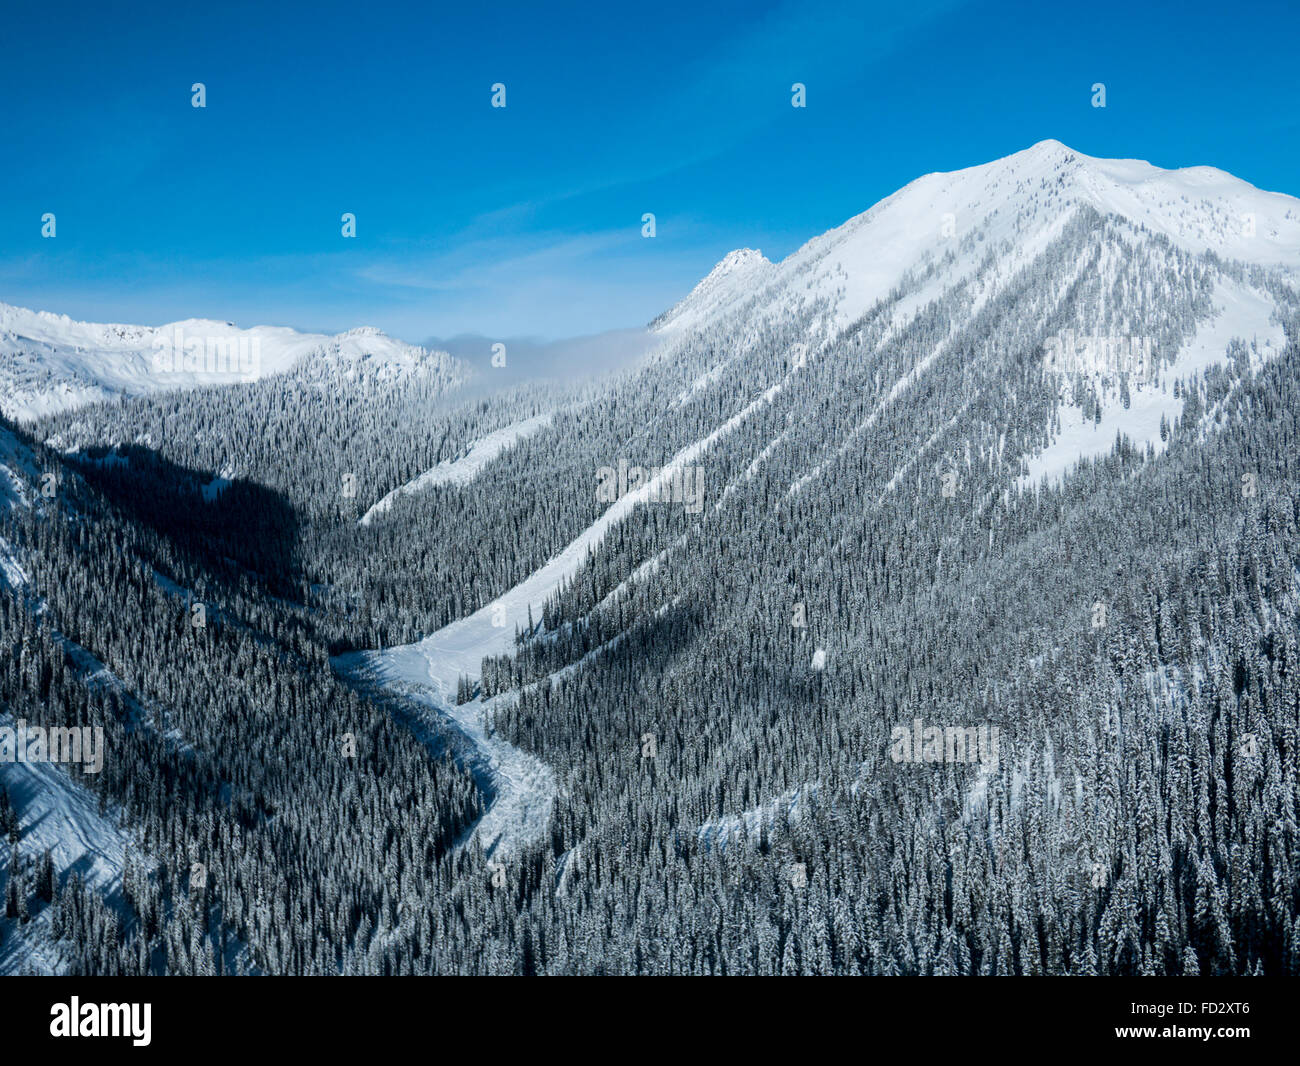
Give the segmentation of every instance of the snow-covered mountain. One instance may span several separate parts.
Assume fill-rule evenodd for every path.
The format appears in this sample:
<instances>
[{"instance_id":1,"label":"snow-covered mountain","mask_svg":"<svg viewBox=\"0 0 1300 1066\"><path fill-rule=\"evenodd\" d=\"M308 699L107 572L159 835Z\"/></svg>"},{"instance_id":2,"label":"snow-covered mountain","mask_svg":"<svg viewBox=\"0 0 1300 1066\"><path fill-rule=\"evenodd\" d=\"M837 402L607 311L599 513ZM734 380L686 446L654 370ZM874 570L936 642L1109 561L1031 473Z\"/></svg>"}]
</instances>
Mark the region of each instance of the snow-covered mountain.
<instances>
[{"instance_id":1,"label":"snow-covered mountain","mask_svg":"<svg viewBox=\"0 0 1300 1066\"><path fill-rule=\"evenodd\" d=\"M1051 139L989 164L921 177L856 217L807 243L776 264L749 248L729 253L683 300L652 323L669 349L695 331L719 331L727 337L716 358L683 399L743 371L743 351L780 323L798 321L808 359L876 312L886 315L877 344L902 339L934 303L960 293L945 339L947 351L961 344L979 315L1035 269L1050 270L1043 257L1070 227L1110 226L1072 270L1061 270L1060 289L1043 306L1019 311L1025 330L1057 318L1059 329L1047 342L1067 351L1054 436L1030 460L1025 483L1058 478L1081 459L1110 451L1118 433L1159 452L1164 446L1162 427L1177 418L1183 403L1167 382L1225 364L1232 341L1247 344L1258 361L1274 357L1285 344L1280 305L1300 293L1300 199L1264 191L1211 166L1166 170L1142 161L1092 158ZM905 344L907 367L862 426L867 431L893 402L944 368L945 344L914 352ZM1189 254L1205 265L1207 290L1193 311L1176 314L1160 288L1178 269L1173 253ZM1094 393L1085 413L1068 376L1083 369ZM1130 374L1128 364L1138 352L1148 365ZM816 478L820 463L796 481L796 488ZM1151 346L1159 334L1162 351L1154 357Z\"/></svg>"},{"instance_id":2,"label":"snow-covered mountain","mask_svg":"<svg viewBox=\"0 0 1300 1066\"><path fill-rule=\"evenodd\" d=\"M875 327L875 351L863 344L862 359L877 358L896 378L880 382L882 397L840 441L830 429L856 399L854 389L823 396L824 453L783 458L796 469L787 496L819 486L892 418L905 422L908 394L926 388L925 376L949 371L942 358L978 332L977 314L1033 265L1084 211L1115 226L1139 253L1101 241L1097 286L1103 297L1148 269L1145 256L1161 264L1164 240L1195 257L1207 252L1269 271L1273 277L1300 279L1300 200L1259 190L1223 172L1203 167L1169 172L1140 161L1092 159L1048 140L1005 159L953 173L927 175L776 264L749 247L731 252L679 303L652 324L664 339L659 358L673 365L703 337L720 337L714 361L678 402L703 405L760 380L753 357L765 334L797 321L813 359L818 343L840 347L867 313L883 307L889 325ZM1027 462L1021 486L1059 479L1082 460L1110 452L1118 434L1159 454L1184 401L1166 382L1191 378L1227 361L1233 340L1252 341L1259 362L1278 356L1286 342L1274 296L1257 278L1225 276L1213 278L1202 312L1166 345L1159 378L1104 364L1114 352L1088 350L1103 323L1147 336L1156 331L1149 308L1120 296L1108 310L1097 308L1086 285L1067 298L1068 264L1044 265L1064 276L1050 304L1019 307L1026 329L1056 317L1080 327L1077 349L1068 353L1086 368L1090 355L1097 366L1087 377L1096 403L1084 409L1064 382L1052 437ZM533 575L495 601L416 644L348 657L340 662L349 673L416 693L471 732L480 728L476 705L452 702L458 678L477 678L481 659L511 652L516 627L535 616L638 501L634 493L620 500ZM800 384L793 364L785 375L672 459L667 467L708 459L735 433L768 416ZM494 813L492 839L509 841L544 829L536 814L547 805L502 781L503 808L532 811L514 832ZM923 350L906 333L936 301L959 291L946 331ZM886 496L938 455L943 432L925 433L881 488ZM788 429L765 444L742 478L747 481L791 446ZM363 521L388 508L395 495L425 488L419 479L384 496ZM955 408L944 429L958 439L969 425ZM905 445L905 435L890 432L890 445Z\"/></svg>"},{"instance_id":3,"label":"snow-covered mountain","mask_svg":"<svg viewBox=\"0 0 1300 1066\"><path fill-rule=\"evenodd\" d=\"M736 972L1019 972L1049 959L1052 972L1272 972L1297 925L1293 899L1255 903L1271 862L1295 865L1288 769L1295 649L1300 203L1213 170L1094 159L1047 142L984 166L924 177L776 264L749 248L731 253L653 327L660 345L637 369L573 390L506 390L446 404L369 383L459 368L367 329L332 337L264 333L258 374L298 375L161 404L143 400L52 417L43 445L0 430L0 514L16 517L0 547L0 604L17 623L75 633L22 644L34 667L0 674L10 703L39 704L31 677L119 692L170 744L120 731L123 768L102 784L159 843L151 856L183 895L194 850L219 871L232 934L267 973L315 967L363 972L499 970L526 956L542 972L587 972L633 956L642 972L674 972L687 956L644 935L633 898L650 900ZM27 413L161 387L152 360L172 334L12 311L3 372L22 384ZM92 861L111 890L129 834L95 820L62 779L21 779L15 808L29 851L83 836L94 848L55 850L55 871ZM923 721L947 734L990 724L1003 731L1001 754L979 765L903 766L889 754L899 724L913 737ZM274 883L287 863L317 872L320 913L353 915L338 928L289 907L266 922L250 887ZM874 927L845 958L812 960L830 913L846 932ZM721 893L711 850L724 848L747 890ZM638 470L612 501L593 489L605 468ZM240 832L222 835L186 824L191 805ZM192 590L206 604L205 627L176 624ZM10 959L39 959L45 929L33 925ZM1225 765L1241 802L1209 804ZM125 440L146 462L88 459ZM899 913L932 923L921 944L893 922ZM691 474L699 508L663 491ZM47 467L65 478L54 503L37 489ZM253 338L191 321L182 335ZM1070 940L1036 938L1065 914ZM203 971L204 960L178 953L166 966ZM198 474L232 488L198 495ZM170 939L192 939L163 909ZM299 383L329 384L299 404ZM215 382L181 366L188 387ZM1128 914L1158 915L1129 933ZM167 774L176 791L141 786Z\"/></svg>"},{"instance_id":4,"label":"snow-covered mountain","mask_svg":"<svg viewBox=\"0 0 1300 1066\"><path fill-rule=\"evenodd\" d=\"M1204 166L1167 170L1139 160L1100 159L1083 155L1052 139L1007 157L963 170L925 175L840 226L809 241L775 265L753 249L733 250L678 304L654 322L662 332L694 327L743 306L752 313L771 315L824 301L824 329L846 326L892 290L908 272L923 269L952 249L958 257L943 279L946 284L972 273L990 252L996 254L1004 277L1036 255L1084 205L1104 215L1117 215L1194 253L1210 251L1224 258L1300 271L1300 199L1261 190L1223 171ZM977 235L973 246L963 247L962 237Z\"/></svg>"},{"instance_id":5,"label":"snow-covered mountain","mask_svg":"<svg viewBox=\"0 0 1300 1066\"><path fill-rule=\"evenodd\" d=\"M335 335L301 333L286 327L260 326L244 329L227 322L191 318L157 327L79 322L67 316L0 304L0 412L13 419L26 420L115 396L137 396L160 391L253 381L303 366L315 378L374 376L382 380L418 373L440 373L463 379L463 367L444 352L435 352L388 337L370 326Z\"/></svg>"},{"instance_id":6,"label":"snow-covered mountain","mask_svg":"<svg viewBox=\"0 0 1300 1066\"><path fill-rule=\"evenodd\" d=\"M913 286L894 311L899 325L943 290L977 277L983 300L1034 258L1085 208L1124 220L1142 240L1162 236L1181 249L1278 270L1300 288L1300 200L1261 190L1211 166L1166 170L1142 161L1092 158L1049 139L1003 159L953 172L928 174L774 264L750 247L730 252L684 299L653 322L653 329L666 339L743 311L748 327L791 313L813 312L810 341L826 341L912 277L925 274L926 284ZM156 327L78 322L66 316L0 304L0 412L20 421L112 396L248 381L285 372L310 360L314 377L397 376L429 367L452 370L452 357L387 337L369 326L332 336L263 325L243 330L230 323L195 318Z\"/></svg>"}]
</instances>

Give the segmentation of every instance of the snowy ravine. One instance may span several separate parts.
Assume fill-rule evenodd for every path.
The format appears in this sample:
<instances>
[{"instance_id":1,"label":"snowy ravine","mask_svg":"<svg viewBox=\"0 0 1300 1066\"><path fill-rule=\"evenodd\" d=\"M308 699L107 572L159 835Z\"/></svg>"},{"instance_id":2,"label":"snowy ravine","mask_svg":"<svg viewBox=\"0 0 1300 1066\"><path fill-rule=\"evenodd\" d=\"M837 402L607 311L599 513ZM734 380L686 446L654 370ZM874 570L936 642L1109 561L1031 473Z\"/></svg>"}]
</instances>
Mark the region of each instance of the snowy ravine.
<instances>
[{"instance_id":1,"label":"snowy ravine","mask_svg":"<svg viewBox=\"0 0 1300 1066\"><path fill-rule=\"evenodd\" d=\"M778 382L705 437L680 450L650 481L620 497L586 530L535 573L491 603L414 644L335 656L332 662L337 672L362 688L380 687L421 713L434 712L452 724L473 749L460 754L490 799L490 806L473 832L487 854L500 856L539 837L545 830L557 786L553 772L538 760L487 731L484 722L495 701L516 698L510 692L488 700L456 704L457 681L463 676L477 682L483 658L512 653L516 628L527 629L530 609L537 619L546 600L585 563L589 553L615 524L628 517L636 506L651 499L681 471L773 398L784 386Z\"/></svg>"},{"instance_id":2,"label":"snowy ravine","mask_svg":"<svg viewBox=\"0 0 1300 1066\"><path fill-rule=\"evenodd\" d=\"M336 671L363 690L375 687L400 700L415 718L433 714L451 724L463 743L451 745L454 756L473 775L487 802L487 809L462 844L476 838L488 857L502 858L540 836L545 829L556 790L555 776L544 763L487 731L484 721L490 703L477 700L457 706L455 698L457 656L454 652L443 658L435 648L421 651L422 643L379 652L369 651L337 656L333 661ZM477 660L470 674L478 676Z\"/></svg>"}]
</instances>

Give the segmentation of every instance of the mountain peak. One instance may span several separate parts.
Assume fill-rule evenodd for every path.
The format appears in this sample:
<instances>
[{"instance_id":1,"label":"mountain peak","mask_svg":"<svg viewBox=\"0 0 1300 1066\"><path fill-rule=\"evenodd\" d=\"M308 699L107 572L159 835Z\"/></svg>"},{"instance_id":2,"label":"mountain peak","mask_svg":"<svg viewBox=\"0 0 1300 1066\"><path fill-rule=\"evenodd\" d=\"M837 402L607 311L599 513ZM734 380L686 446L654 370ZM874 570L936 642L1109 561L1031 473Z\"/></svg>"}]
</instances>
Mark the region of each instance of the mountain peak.
<instances>
[{"instance_id":1,"label":"mountain peak","mask_svg":"<svg viewBox=\"0 0 1300 1066\"><path fill-rule=\"evenodd\" d=\"M1224 258L1300 273L1300 200L1260 190L1228 173L1204 165L1168 170L1138 159L1106 159L1083 154L1050 137L1003 158L959 170L926 174L839 226L810 240L786 258L773 264L752 248L741 248L725 256L687 297L651 324L657 330L698 327L752 302L760 314L781 314L815 301L826 307L824 326L842 329L887 295L906 273L951 254L957 256L949 284L974 272L989 247L1005 246L1015 250L1008 261L1022 262L1036 254L1072 215L1083 209L1125 219L1136 230L1159 234L1194 255L1209 251Z\"/></svg>"},{"instance_id":2,"label":"mountain peak","mask_svg":"<svg viewBox=\"0 0 1300 1066\"><path fill-rule=\"evenodd\" d=\"M694 321L730 301L733 294L739 291L747 291L757 286L766 273L773 269L773 264L756 249L746 247L731 251L698 283L687 297L653 322L652 328L661 329Z\"/></svg>"},{"instance_id":3,"label":"mountain peak","mask_svg":"<svg viewBox=\"0 0 1300 1066\"><path fill-rule=\"evenodd\" d=\"M1052 138L1048 138L1035 143L1017 155L1031 155L1039 157L1076 156L1080 154L1058 140Z\"/></svg>"},{"instance_id":4,"label":"mountain peak","mask_svg":"<svg viewBox=\"0 0 1300 1066\"><path fill-rule=\"evenodd\" d=\"M761 265L770 265L769 261L763 256L760 250L749 248L740 248L728 253L713 269L707 277L723 276Z\"/></svg>"}]
</instances>

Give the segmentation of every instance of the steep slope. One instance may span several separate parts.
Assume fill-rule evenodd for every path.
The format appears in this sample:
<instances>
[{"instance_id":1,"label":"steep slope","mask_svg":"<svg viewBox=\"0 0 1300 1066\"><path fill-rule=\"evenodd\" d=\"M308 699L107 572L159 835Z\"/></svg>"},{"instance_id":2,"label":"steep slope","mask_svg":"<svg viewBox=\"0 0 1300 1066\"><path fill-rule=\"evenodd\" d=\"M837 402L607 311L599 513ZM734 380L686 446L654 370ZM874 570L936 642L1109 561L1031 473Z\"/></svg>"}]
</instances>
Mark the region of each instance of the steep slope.
<instances>
[{"instance_id":1,"label":"steep slope","mask_svg":"<svg viewBox=\"0 0 1300 1066\"><path fill-rule=\"evenodd\" d=\"M0 850L0 891L13 874L12 855L25 863L35 863L48 853L55 877L62 883L74 872L84 885L120 907L125 854L134 847L138 856L142 849L118 824L119 811L106 811L98 805L79 769L42 763L0 761L0 788L18 823L18 843L11 853ZM0 975L23 972L54 973L66 968L64 953L54 944L48 908L34 915L30 923L11 922L0 916ZM42 502L40 495L40 462L29 447L0 423L0 524ZM62 637L62 647L70 671L88 688L121 688L109 670L82 649ZM0 534L0 588L26 603L28 577L18 548ZM14 727L16 722L0 700L0 726ZM44 606L29 602L26 609L39 614Z\"/></svg>"},{"instance_id":2,"label":"steep slope","mask_svg":"<svg viewBox=\"0 0 1300 1066\"><path fill-rule=\"evenodd\" d=\"M550 423L551 415L539 415L501 428L471 443L464 454L456 459L446 460L386 494L366 511L359 521L359 525L366 526L389 511L399 498L427 491L441 485L464 485L476 478L488 464L503 452Z\"/></svg>"},{"instance_id":3,"label":"steep slope","mask_svg":"<svg viewBox=\"0 0 1300 1066\"><path fill-rule=\"evenodd\" d=\"M1222 171L1206 166L1165 171L1144 161L1099 159L1080 154L1051 139L1000 160L958 171L925 175L846 223L808 242L776 265L749 248L730 253L685 299L653 323L660 332L697 328L743 305L752 316L769 317L820 304L817 330L824 335L857 319L912 272L955 250L959 261L946 273L949 282L971 275L984 255L995 248L1005 275L1029 261L1083 207L1123 217L1193 253L1213 252L1223 257L1296 271L1300 262L1300 200L1260 190ZM965 237L974 234L978 246L963 247Z\"/></svg>"}]
</instances>

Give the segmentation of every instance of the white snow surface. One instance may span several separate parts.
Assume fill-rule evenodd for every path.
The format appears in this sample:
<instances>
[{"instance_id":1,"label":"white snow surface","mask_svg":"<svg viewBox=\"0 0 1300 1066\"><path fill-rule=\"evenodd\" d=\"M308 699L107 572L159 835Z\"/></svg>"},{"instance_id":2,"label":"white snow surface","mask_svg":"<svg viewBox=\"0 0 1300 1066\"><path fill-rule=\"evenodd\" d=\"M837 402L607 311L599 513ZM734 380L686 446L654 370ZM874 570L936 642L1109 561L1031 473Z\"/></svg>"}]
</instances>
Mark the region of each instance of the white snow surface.
<instances>
[{"instance_id":1,"label":"white snow surface","mask_svg":"<svg viewBox=\"0 0 1300 1066\"><path fill-rule=\"evenodd\" d=\"M426 350L389 337L368 326L333 336L298 332L287 327L257 326L243 330L231 323L194 318L158 326L88 323L44 311L35 311L0 303L0 412L18 422L120 395L137 396L159 391L231 384L284 373L311 355L333 362L345 378L364 360L398 374L419 365L431 355ZM194 370L156 368L158 346L174 345L179 330L181 342L196 341L239 352L241 342L247 355L244 364L213 363ZM451 360L443 352L436 357Z\"/></svg>"},{"instance_id":2,"label":"white snow surface","mask_svg":"<svg viewBox=\"0 0 1300 1066\"><path fill-rule=\"evenodd\" d=\"M1100 422L1085 417L1082 407L1063 403L1060 409L1060 429L1049 446L1028 462L1029 471L1018 481L1021 488L1040 483L1057 483L1083 460L1108 454L1114 447L1118 434L1128 438L1141 450L1149 445L1157 455L1168 446L1159 434L1162 417L1170 427L1183 412L1183 399L1173 395L1172 382L1176 379L1192 380L1212 366L1226 364L1229 343L1236 338L1256 346L1251 356L1253 366L1282 353L1286 335L1280 323L1269 321L1274 307L1269 297L1242 283L1226 279L1219 282L1213 296L1216 316L1202 324L1170 365L1161 370L1157 382L1131 386L1131 405L1126 409L1119 400L1117 386L1103 395Z\"/></svg>"},{"instance_id":3,"label":"white snow surface","mask_svg":"<svg viewBox=\"0 0 1300 1066\"><path fill-rule=\"evenodd\" d=\"M663 321L657 324L660 329L675 326L694 324L725 309L746 293L755 291L773 276L773 264L757 249L743 248L728 253L695 287L685 300L667 313Z\"/></svg>"},{"instance_id":4,"label":"white snow surface","mask_svg":"<svg viewBox=\"0 0 1300 1066\"><path fill-rule=\"evenodd\" d=\"M389 511L400 496L417 494L442 485L464 486L476 479L486 466L508 449L550 424L551 414L543 414L503 427L473 442L464 455L456 459L444 461L388 493L365 513L359 521L361 526L369 526L373 520Z\"/></svg>"},{"instance_id":5,"label":"white snow surface","mask_svg":"<svg viewBox=\"0 0 1300 1066\"><path fill-rule=\"evenodd\" d=\"M973 252L959 254L957 277L971 273L986 253L1007 239L1014 250L1003 266L1008 276L1031 260L1062 227L1077 206L1089 205L1104 214L1118 214L1167 237L1179 247L1268 266L1300 266L1300 201L1288 195L1263 191L1223 171L1203 166L1166 170L1143 161L1099 159L1083 155L1052 139L975 168L923 176L840 226L812 239L775 265L750 248L731 252L689 295L654 324L659 333L698 327L749 303L758 317L777 317L788 309L826 298L832 307L824 324L828 332L851 324L893 289L906 272L957 248L962 237L974 231L984 234Z\"/></svg>"}]
</instances>

